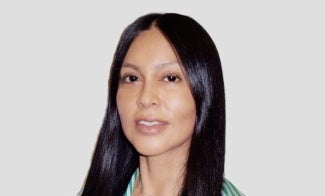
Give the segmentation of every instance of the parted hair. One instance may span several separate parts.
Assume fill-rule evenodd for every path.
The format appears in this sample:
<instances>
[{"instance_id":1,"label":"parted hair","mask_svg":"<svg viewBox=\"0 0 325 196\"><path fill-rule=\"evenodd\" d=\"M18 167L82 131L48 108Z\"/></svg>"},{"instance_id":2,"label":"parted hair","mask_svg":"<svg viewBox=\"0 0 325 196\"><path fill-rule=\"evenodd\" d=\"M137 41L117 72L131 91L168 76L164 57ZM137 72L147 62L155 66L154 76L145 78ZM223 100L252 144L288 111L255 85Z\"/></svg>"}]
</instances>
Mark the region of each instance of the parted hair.
<instances>
[{"instance_id":1,"label":"parted hair","mask_svg":"<svg viewBox=\"0 0 325 196\"><path fill-rule=\"evenodd\" d=\"M123 31L116 49L111 67L108 87L109 91L106 112L93 155L90 167L83 189L82 196L123 196L132 175L139 166L139 154L124 136L117 109L116 97L119 84L120 70L125 56L132 42L140 33L153 27L159 29L169 42L174 50L175 53L186 74L191 92L195 101L196 109L196 120L187 162L185 166L184 179L179 195L186 196L208 196L221 195L224 170L225 144L225 101L223 75L219 55L216 47L212 39L203 27L191 17L174 13L152 13L140 17L132 23Z\"/></svg>"}]
</instances>

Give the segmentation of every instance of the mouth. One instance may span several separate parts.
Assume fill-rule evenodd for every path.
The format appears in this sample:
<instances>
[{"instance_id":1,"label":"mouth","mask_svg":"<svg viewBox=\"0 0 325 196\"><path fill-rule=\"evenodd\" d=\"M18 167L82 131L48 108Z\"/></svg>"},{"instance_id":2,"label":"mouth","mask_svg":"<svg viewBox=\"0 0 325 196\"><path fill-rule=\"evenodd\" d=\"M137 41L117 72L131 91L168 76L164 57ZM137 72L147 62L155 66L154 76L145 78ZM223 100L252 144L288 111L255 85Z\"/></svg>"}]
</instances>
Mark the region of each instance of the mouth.
<instances>
[{"instance_id":1,"label":"mouth","mask_svg":"<svg viewBox=\"0 0 325 196\"><path fill-rule=\"evenodd\" d=\"M156 119L138 119L140 120L136 120L136 130L140 133L146 135L155 135L161 132L167 127L168 123L168 122L162 120Z\"/></svg>"},{"instance_id":2,"label":"mouth","mask_svg":"<svg viewBox=\"0 0 325 196\"><path fill-rule=\"evenodd\" d=\"M137 124L140 125L142 125L150 127L161 125L165 124L165 122L161 121L153 120L155 121L140 120L139 120Z\"/></svg>"}]
</instances>

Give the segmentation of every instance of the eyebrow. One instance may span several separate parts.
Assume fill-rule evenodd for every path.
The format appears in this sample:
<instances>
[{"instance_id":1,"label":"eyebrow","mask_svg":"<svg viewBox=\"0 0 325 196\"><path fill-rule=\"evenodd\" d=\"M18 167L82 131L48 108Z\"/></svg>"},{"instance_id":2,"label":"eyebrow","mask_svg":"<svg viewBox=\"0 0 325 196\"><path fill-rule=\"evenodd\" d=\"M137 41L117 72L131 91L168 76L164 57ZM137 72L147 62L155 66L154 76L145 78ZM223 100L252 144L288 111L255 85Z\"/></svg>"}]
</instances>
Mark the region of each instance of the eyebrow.
<instances>
[{"instance_id":1,"label":"eyebrow","mask_svg":"<svg viewBox=\"0 0 325 196\"><path fill-rule=\"evenodd\" d=\"M172 61L170 62L155 64L154 67L155 69L159 69L169 66L174 65L178 65L180 64L176 61ZM136 65L129 63L124 63L123 62L122 67L128 67L135 70L139 70L139 67Z\"/></svg>"}]
</instances>

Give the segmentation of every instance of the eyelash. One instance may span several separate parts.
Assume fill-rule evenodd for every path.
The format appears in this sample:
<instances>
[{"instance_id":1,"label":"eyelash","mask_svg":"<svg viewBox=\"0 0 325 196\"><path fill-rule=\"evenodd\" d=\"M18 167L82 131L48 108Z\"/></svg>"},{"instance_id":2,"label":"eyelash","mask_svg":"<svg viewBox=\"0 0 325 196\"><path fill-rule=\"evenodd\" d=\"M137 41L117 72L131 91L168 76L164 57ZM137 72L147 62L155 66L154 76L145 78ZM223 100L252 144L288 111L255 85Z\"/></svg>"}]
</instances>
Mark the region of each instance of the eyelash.
<instances>
[{"instance_id":1,"label":"eyelash","mask_svg":"<svg viewBox=\"0 0 325 196\"><path fill-rule=\"evenodd\" d=\"M180 78L179 74L175 73L168 73L163 75L165 76L162 79L162 81L173 83L175 83L181 80L181 76ZM120 79L120 81L124 83L128 83L130 84L135 82L139 80L139 76L138 78L135 74L127 74L123 75ZM173 77L173 80L175 81L171 81L168 79L172 79L168 77ZM134 80L132 81L131 81L130 77L136 77L132 79Z\"/></svg>"},{"instance_id":2,"label":"eyelash","mask_svg":"<svg viewBox=\"0 0 325 196\"><path fill-rule=\"evenodd\" d=\"M120 78L121 82L126 83L131 83L136 82L134 81L130 81L130 77L135 77L136 81L137 81L139 78L134 74L125 74L122 78L121 76L121 80Z\"/></svg>"},{"instance_id":3,"label":"eyelash","mask_svg":"<svg viewBox=\"0 0 325 196\"><path fill-rule=\"evenodd\" d=\"M182 79L181 78L177 73L176 73L167 73L163 78L164 81L173 83L177 82ZM169 77L174 77L175 81L169 81L168 78Z\"/></svg>"}]
</instances>

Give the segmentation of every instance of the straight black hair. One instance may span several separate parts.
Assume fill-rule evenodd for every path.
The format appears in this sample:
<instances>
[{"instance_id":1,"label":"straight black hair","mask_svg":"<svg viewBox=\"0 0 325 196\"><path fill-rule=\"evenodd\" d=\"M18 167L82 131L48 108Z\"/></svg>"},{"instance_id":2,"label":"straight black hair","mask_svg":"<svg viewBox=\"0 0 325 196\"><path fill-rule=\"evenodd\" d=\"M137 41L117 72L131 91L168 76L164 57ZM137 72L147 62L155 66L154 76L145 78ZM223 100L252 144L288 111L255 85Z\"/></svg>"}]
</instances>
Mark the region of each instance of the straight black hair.
<instances>
[{"instance_id":1,"label":"straight black hair","mask_svg":"<svg viewBox=\"0 0 325 196\"><path fill-rule=\"evenodd\" d=\"M143 31L153 28L158 28L170 43L186 73L191 91L195 101L196 107L196 122L189 152L187 163L185 167L183 186L180 195L193 196L208 196L221 195L224 169L225 145L225 101L223 77L221 65L217 49L212 39L203 27L190 17L174 13L158 14L155 13L142 16L129 25L122 34L115 53L111 68L109 83L108 103L103 124L99 134L88 175L83 190L82 196L122 196L126 190L127 186L132 175L139 166L139 156L137 152L124 136L118 114L116 100L120 71L124 58L133 40Z\"/></svg>"}]
</instances>

